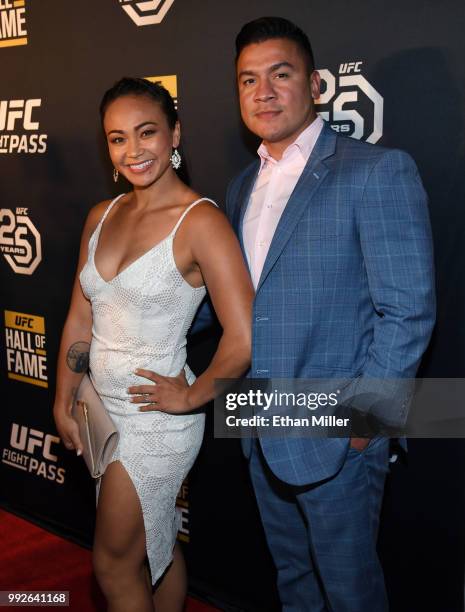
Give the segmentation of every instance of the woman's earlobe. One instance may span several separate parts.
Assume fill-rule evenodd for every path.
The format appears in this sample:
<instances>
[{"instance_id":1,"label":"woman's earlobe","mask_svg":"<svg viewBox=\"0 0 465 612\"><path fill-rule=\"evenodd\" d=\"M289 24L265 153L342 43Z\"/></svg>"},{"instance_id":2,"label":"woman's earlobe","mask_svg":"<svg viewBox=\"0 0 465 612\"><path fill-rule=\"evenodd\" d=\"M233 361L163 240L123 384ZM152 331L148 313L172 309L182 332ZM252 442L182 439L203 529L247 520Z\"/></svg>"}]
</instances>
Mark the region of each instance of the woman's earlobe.
<instances>
[{"instance_id":1,"label":"woman's earlobe","mask_svg":"<svg viewBox=\"0 0 465 612\"><path fill-rule=\"evenodd\" d=\"M173 148L175 148L179 147L180 143L181 131L181 129L179 121L177 121L173 132Z\"/></svg>"}]
</instances>

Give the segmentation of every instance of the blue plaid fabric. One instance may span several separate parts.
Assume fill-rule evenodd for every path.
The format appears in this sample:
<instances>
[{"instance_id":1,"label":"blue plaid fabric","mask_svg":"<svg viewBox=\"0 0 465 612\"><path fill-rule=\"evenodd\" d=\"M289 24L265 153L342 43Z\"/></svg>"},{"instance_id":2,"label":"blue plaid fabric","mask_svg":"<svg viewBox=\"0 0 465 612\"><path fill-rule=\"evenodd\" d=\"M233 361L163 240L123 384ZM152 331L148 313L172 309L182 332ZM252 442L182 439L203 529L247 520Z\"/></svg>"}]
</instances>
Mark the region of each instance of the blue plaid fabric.
<instances>
[{"instance_id":1,"label":"blue plaid fabric","mask_svg":"<svg viewBox=\"0 0 465 612\"><path fill-rule=\"evenodd\" d=\"M430 337L435 317L434 275L431 234L426 197L415 163L405 152L383 148L340 136L325 126L280 219L258 284L253 313L253 352L250 376L256 378L413 378ZM304 485L330 477L341 468L347 452L347 439L273 439L261 439L264 456L272 471L283 481L295 485ZM258 160L245 169L229 186L226 204L226 212L242 243L242 222L259 167ZM246 454L250 453L250 440L243 443Z\"/></svg>"},{"instance_id":2,"label":"blue plaid fabric","mask_svg":"<svg viewBox=\"0 0 465 612\"><path fill-rule=\"evenodd\" d=\"M385 478L388 468L388 440L384 438L373 439L363 453L350 448L342 467L335 476L321 483L300 487L285 484L274 475L266 464L259 443L253 441L249 462L250 473L269 547L277 569L278 586L283 612L388 612L388 604L381 565L376 553L376 544L379 522L379 517Z\"/></svg>"}]
</instances>

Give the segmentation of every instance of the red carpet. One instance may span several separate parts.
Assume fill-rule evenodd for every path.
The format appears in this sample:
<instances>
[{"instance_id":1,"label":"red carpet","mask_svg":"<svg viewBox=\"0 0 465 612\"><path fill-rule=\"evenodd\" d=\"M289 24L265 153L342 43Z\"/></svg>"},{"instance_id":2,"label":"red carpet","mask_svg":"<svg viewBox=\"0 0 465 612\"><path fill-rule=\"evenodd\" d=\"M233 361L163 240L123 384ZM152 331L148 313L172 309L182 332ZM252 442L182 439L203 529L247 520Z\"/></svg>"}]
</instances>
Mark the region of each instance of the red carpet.
<instances>
[{"instance_id":1,"label":"red carpet","mask_svg":"<svg viewBox=\"0 0 465 612\"><path fill-rule=\"evenodd\" d=\"M70 591L70 605L67 609L74 612L103 612L105 608L104 600L92 573L90 551L67 541L7 512L0 510L0 590L37 590ZM186 612L215 612L217 609L190 598L186 605Z\"/></svg>"}]
</instances>

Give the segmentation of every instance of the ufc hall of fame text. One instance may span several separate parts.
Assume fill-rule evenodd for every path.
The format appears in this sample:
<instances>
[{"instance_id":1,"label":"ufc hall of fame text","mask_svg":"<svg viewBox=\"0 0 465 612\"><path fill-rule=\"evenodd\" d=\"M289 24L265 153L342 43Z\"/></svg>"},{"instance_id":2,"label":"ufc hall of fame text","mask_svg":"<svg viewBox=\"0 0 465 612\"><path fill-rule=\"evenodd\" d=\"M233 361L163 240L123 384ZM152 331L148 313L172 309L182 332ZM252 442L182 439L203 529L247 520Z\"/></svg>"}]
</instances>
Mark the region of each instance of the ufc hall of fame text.
<instances>
[{"instance_id":1,"label":"ufc hall of fame text","mask_svg":"<svg viewBox=\"0 0 465 612\"><path fill-rule=\"evenodd\" d=\"M9 379L26 383L41 387L48 388L48 376L45 325L45 320L43 316L5 310L4 315L7 375Z\"/></svg>"},{"instance_id":2,"label":"ufc hall of fame text","mask_svg":"<svg viewBox=\"0 0 465 612\"><path fill-rule=\"evenodd\" d=\"M0 49L5 47L22 46L28 44L28 36L26 22L26 13L25 0L0 0Z\"/></svg>"}]
</instances>

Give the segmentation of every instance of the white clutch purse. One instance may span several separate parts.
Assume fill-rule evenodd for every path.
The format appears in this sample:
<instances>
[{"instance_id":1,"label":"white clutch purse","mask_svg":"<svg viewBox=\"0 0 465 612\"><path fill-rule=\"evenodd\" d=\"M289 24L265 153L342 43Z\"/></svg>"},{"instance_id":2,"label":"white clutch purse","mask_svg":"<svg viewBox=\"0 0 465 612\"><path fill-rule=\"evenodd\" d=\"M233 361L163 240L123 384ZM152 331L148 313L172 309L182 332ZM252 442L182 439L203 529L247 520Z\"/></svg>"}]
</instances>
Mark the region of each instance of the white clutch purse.
<instances>
[{"instance_id":1,"label":"white clutch purse","mask_svg":"<svg viewBox=\"0 0 465 612\"><path fill-rule=\"evenodd\" d=\"M119 434L94 387L88 375L85 374L76 393L72 411L72 415L78 424L80 437L83 445L83 456L92 478L100 478L103 474L115 448L118 444Z\"/></svg>"}]
</instances>

